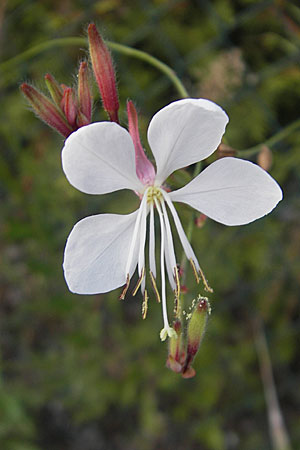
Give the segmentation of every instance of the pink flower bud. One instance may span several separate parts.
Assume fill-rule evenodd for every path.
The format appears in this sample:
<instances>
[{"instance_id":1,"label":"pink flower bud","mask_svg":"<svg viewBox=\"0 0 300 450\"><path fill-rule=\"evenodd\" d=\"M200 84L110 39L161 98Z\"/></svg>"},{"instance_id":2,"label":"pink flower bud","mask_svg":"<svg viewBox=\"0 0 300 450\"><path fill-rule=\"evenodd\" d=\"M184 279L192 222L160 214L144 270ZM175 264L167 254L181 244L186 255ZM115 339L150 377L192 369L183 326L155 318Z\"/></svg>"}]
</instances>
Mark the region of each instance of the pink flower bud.
<instances>
[{"instance_id":1,"label":"pink flower bud","mask_svg":"<svg viewBox=\"0 0 300 450\"><path fill-rule=\"evenodd\" d=\"M182 335L182 328L181 321L177 318L173 324L173 328L177 334L177 338L176 336L169 338L169 351L167 360L166 365L169 369L177 373L183 372L182 371L185 359L185 354Z\"/></svg>"},{"instance_id":2,"label":"pink flower bud","mask_svg":"<svg viewBox=\"0 0 300 450\"><path fill-rule=\"evenodd\" d=\"M96 26L92 23L88 27L89 49L94 73L100 92L102 98L103 106L112 121L119 123L118 116L119 104L117 91L115 74L110 53L103 40L97 30Z\"/></svg>"},{"instance_id":3,"label":"pink flower bud","mask_svg":"<svg viewBox=\"0 0 300 450\"><path fill-rule=\"evenodd\" d=\"M155 178L155 170L153 165L148 159L145 153L140 140L138 125L138 118L136 110L132 101L128 101L127 106L128 122L129 132L132 138L135 149L135 153L136 171L138 177L145 185L153 183Z\"/></svg>"},{"instance_id":4,"label":"pink flower bud","mask_svg":"<svg viewBox=\"0 0 300 450\"><path fill-rule=\"evenodd\" d=\"M72 130L71 128L65 120L62 114L58 108L44 95L31 86L26 83L23 83L20 88L27 99L33 108L35 112L42 120L55 129L65 137L67 137L71 134Z\"/></svg>"},{"instance_id":5,"label":"pink flower bud","mask_svg":"<svg viewBox=\"0 0 300 450\"><path fill-rule=\"evenodd\" d=\"M81 111L84 115L87 120L87 123L90 123L91 119L92 111L92 98L90 89L89 85L88 74L88 67L87 62L83 61L80 65L79 69L78 78L78 97L79 107Z\"/></svg>"},{"instance_id":6,"label":"pink flower bud","mask_svg":"<svg viewBox=\"0 0 300 450\"><path fill-rule=\"evenodd\" d=\"M77 111L77 107L74 96L74 92L73 92L72 88L68 87L64 89L63 97L61 103L61 107L65 115L68 122L72 127L74 127L76 123Z\"/></svg>"}]
</instances>

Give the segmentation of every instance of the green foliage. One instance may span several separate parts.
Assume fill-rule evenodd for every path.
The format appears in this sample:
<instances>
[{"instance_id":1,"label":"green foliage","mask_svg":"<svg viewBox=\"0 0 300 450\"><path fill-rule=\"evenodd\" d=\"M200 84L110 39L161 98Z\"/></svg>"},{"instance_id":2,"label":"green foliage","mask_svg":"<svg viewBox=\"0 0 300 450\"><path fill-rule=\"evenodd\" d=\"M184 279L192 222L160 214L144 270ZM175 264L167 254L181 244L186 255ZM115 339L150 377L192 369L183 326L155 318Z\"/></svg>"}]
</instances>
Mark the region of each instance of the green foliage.
<instances>
[{"instance_id":1,"label":"green foliage","mask_svg":"<svg viewBox=\"0 0 300 450\"><path fill-rule=\"evenodd\" d=\"M41 87L44 73L51 72L57 79L71 84L79 62L87 50L72 46L46 51L34 57L0 72L1 106L0 136L1 254L0 303L1 317L0 448L4 450L70 449L75 450L149 450L154 449L251 450L272 448L268 425L267 411L255 343L255 322L258 316L263 319L280 404L294 449L300 447L299 418L299 306L300 258L299 196L300 130L274 145L271 172L283 187L284 200L271 215L245 227L225 227L208 220L202 228L193 230L193 246L215 292L210 298L212 311L204 341L194 364L197 374L194 379L184 380L164 367L167 355L166 346L160 342L161 316L160 307L151 295L147 320L141 320L141 299L129 296L124 302L118 301L118 292L93 296L76 296L68 292L61 269L65 240L74 223L82 217L103 212L129 213L137 207L138 199L129 192L120 192L100 197L84 195L70 186L61 170L60 151L64 141L31 113L18 90L18 84L28 80ZM300 11L296 2L218 0L214 1L100 1L46 2L10 0L0 7L2 62L37 44L57 37L83 36L87 22L96 21L109 39L147 51L169 64L181 78L192 96L203 96L221 103L230 117L225 142L238 150L261 143L299 117L300 73L297 61L299 54ZM151 116L178 96L168 80L154 68L120 54L114 54L117 65L122 125L126 125L125 102L129 96L139 109L141 134L146 147L146 129ZM200 293L189 269L186 283L190 289L184 298L187 304ZM184 184L191 176L193 168L174 175L170 180L172 187ZM178 210L186 229L190 221L191 211L183 205ZM95 105L94 120L105 120L99 101Z\"/></svg>"}]
</instances>

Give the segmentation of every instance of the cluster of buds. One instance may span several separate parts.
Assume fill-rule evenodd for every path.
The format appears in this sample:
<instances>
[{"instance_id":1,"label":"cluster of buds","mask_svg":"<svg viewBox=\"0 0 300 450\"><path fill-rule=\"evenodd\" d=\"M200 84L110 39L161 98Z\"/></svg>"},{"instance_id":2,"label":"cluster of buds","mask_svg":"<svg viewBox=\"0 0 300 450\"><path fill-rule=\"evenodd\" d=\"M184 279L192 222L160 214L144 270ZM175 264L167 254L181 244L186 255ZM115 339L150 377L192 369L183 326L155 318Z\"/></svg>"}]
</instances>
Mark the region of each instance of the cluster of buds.
<instances>
[{"instance_id":1,"label":"cluster of buds","mask_svg":"<svg viewBox=\"0 0 300 450\"><path fill-rule=\"evenodd\" d=\"M166 364L168 368L177 373L181 373L183 378L190 378L194 377L196 373L192 365L192 363L201 345L206 328L208 317L210 315L211 311L210 305L208 299L205 297L198 296L197 300L194 302L193 311L189 313L187 318L189 321L186 334L187 334L187 343L185 346L183 329L181 320L177 317L172 325L177 335L169 339L169 352Z\"/></svg>"},{"instance_id":2,"label":"cluster of buds","mask_svg":"<svg viewBox=\"0 0 300 450\"><path fill-rule=\"evenodd\" d=\"M56 130L65 137L68 137L72 132L85 125L91 123L92 109L92 95L89 87L88 74L88 65L84 60L80 65L78 75L78 80L77 93L74 89L63 84L59 84L52 75L46 74L44 78L47 87L51 97L49 98L29 84L25 83L21 84L21 89L26 98L39 118Z\"/></svg>"},{"instance_id":3,"label":"cluster of buds","mask_svg":"<svg viewBox=\"0 0 300 450\"><path fill-rule=\"evenodd\" d=\"M45 81L50 97L48 97L29 84L23 83L20 88L26 98L39 118L56 130L66 138L73 132L83 126L91 123L93 98L89 84L89 70L87 61L83 61L80 65L77 78L79 80L75 89L66 85L58 83L52 75L48 74L45 75ZM95 78L98 85L103 106L108 115L110 120L118 123L118 113L119 105L115 74L111 57L107 47L97 30L95 24L90 24L88 28L89 52Z\"/></svg>"}]
</instances>

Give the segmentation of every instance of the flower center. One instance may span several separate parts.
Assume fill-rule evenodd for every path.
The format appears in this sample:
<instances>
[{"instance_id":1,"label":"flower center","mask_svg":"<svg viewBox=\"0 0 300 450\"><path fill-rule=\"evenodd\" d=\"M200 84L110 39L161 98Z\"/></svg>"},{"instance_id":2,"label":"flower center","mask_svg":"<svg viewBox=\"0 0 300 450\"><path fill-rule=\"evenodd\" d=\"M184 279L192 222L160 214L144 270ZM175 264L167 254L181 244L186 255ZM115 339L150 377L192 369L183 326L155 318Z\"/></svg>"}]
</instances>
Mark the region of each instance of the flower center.
<instances>
[{"instance_id":1,"label":"flower center","mask_svg":"<svg viewBox=\"0 0 300 450\"><path fill-rule=\"evenodd\" d=\"M147 191L147 203L152 204L155 202L155 199L159 201L161 200L163 196L162 195L161 188L159 187L154 186L150 186Z\"/></svg>"}]
</instances>

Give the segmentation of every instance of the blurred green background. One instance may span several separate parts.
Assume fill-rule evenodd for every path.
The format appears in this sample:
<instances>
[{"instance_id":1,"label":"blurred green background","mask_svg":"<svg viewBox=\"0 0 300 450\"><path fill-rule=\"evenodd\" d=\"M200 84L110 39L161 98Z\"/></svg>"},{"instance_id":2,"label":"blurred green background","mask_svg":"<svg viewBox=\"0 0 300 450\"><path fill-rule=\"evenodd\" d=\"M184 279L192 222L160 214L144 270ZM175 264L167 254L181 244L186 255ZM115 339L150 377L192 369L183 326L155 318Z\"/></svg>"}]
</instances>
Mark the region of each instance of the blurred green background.
<instances>
[{"instance_id":1,"label":"blurred green background","mask_svg":"<svg viewBox=\"0 0 300 450\"><path fill-rule=\"evenodd\" d=\"M284 189L284 199L271 215L244 227L226 227L208 220L203 228L194 228L193 247L215 292L210 298L213 310L205 339L195 363L196 377L187 381L165 368L167 345L160 342L161 310L151 295L147 320L141 320L141 299L128 297L123 303L118 301L119 290L105 295L79 296L68 293L61 267L66 238L76 221L88 215L104 212L129 213L137 207L137 197L126 191L99 197L84 195L69 185L61 169L60 155L63 139L34 116L19 91L19 83L27 81L44 90L43 75L49 71L62 83L73 85L79 61L86 56L86 48L68 46L46 51L20 63L0 67L0 185L1 207L0 325L1 345L0 403L0 450L148 450L152 449L193 450L282 450L300 448L299 332L300 230L299 164L300 160L300 128L296 129L273 147L273 162L270 172ZM300 10L298 1L218 0L214 1L120 0L87 1L74 0L2 0L0 7L0 49L2 62L42 42L60 37L84 36L87 24L94 20L106 38L146 51L170 65L184 82L191 96L211 98L226 110L230 118L226 134L227 144L240 150L262 143L299 118L300 90ZM125 103L129 96L140 110L141 132L145 144L147 123L156 111L179 96L166 77L145 63L114 53L118 76L122 124L126 126ZM187 302L200 293L189 272ZM186 229L192 210L181 204L179 212ZM94 121L105 119L98 96L94 109Z\"/></svg>"}]
</instances>

